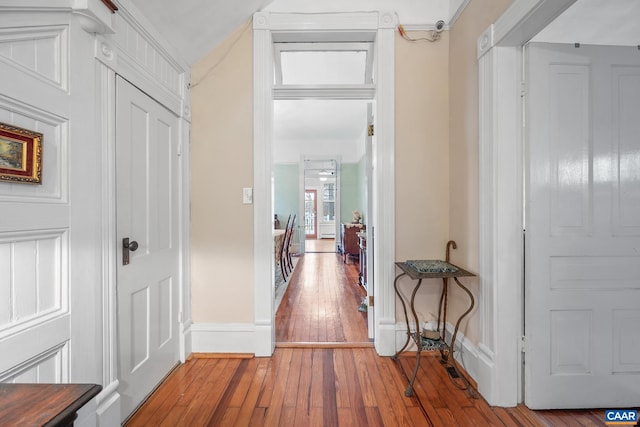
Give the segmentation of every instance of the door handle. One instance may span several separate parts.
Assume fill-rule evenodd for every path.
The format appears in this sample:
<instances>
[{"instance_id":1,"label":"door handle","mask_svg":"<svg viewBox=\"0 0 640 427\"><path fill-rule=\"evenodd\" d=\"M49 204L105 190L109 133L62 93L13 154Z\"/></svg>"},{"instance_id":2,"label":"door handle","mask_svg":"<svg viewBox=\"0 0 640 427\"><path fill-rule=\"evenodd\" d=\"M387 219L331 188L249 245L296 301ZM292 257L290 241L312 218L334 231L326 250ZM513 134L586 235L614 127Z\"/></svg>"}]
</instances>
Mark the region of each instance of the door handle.
<instances>
[{"instance_id":1,"label":"door handle","mask_svg":"<svg viewBox=\"0 0 640 427\"><path fill-rule=\"evenodd\" d=\"M138 244L136 241L132 241L131 242L129 238L123 238L122 247L123 245L123 265L128 265L130 262L130 251L136 251L138 248Z\"/></svg>"}]
</instances>

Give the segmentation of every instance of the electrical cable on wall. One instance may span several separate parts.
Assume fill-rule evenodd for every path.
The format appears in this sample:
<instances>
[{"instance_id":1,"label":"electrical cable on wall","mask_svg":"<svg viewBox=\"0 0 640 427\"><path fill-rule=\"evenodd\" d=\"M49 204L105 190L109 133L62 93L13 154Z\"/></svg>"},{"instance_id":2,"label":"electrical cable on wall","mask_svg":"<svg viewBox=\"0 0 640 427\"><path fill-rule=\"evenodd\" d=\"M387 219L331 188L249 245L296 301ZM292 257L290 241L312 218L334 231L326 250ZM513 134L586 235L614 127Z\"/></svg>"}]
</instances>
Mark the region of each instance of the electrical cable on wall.
<instances>
[{"instance_id":1,"label":"electrical cable on wall","mask_svg":"<svg viewBox=\"0 0 640 427\"><path fill-rule=\"evenodd\" d=\"M440 39L442 31L443 31L446 23L442 20L438 20L435 25L435 29L429 31L429 37L413 38L409 37L407 33L402 24L398 24L398 31L402 38L408 41L412 42L425 41L434 42Z\"/></svg>"}]
</instances>

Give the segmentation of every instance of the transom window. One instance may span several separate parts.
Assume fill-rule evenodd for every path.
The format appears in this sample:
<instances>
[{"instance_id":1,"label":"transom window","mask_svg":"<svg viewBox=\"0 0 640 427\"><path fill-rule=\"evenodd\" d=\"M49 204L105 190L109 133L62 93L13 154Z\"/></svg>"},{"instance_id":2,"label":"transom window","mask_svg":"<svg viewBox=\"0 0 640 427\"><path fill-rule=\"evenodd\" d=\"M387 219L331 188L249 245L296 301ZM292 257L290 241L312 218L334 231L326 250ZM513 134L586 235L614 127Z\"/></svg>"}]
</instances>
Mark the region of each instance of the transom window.
<instances>
[{"instance_id":1,"label":"transom window","mask_svg":"<svg viewBox=\"0 0 640 427\"><path fill-rule=\"evenodd\" d=\"M320 42L318 43L274 43L274 83L278 86L303 86L372 85L374 80L373 71L372 42L358 42L332 43Z\"/></svg>"}]
</instances>

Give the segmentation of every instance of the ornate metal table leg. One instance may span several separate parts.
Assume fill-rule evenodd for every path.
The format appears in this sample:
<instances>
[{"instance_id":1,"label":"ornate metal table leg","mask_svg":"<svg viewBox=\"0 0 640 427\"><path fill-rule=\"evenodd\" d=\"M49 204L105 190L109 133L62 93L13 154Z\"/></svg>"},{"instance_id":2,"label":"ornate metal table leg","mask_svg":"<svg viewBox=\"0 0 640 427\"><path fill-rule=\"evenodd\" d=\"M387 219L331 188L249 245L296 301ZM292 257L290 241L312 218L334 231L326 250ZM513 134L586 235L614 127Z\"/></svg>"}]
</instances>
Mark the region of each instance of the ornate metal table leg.
<instances>
[{"instance_id":1,"label":"ornate metal table leg","mask_svg":"<svg viewBox=\"0 0 640 427\"><path fill-rule=\"evenodd\" d=\"M407 335L406 340L402 348L398 351L396 353L393 357L394 360L397 359L398 355L404 351L408 345L411 335L411 331L409 327L408 315L407 314L406 305L403 297L398 288L398 282L400 278L406 275L406 273L402 273L395 277L394 286L395 292L399 299L401 303L403 309L405 321L407 328Z\"/></svg>"},{"instance_id":2,"label":"ornate metal table leg","mask_svg":"<svg viewBox=\"0 0 640 427\"><path fill-rule=\"evenodd\" d=\"M414 320L415 328L415 341L417 348L416 361L413 373L408 386L405 392L405 396L409 397L413 395L413 386L419 367L421 355L422 347L422 343L419 322L418 316L415 310L415 297L419 288L420 288L423 279L419 279L412 292L410 305Z\"/></svg>"},{"instance_id":3,"label":"ornate metal table leg","mask_svg":"<svg viewBox=\"0 0 640 427\"><path fill-rule=\"evenodd\" d=\"M471 292L465 286L461 284L457 277L454 277L454 280L460 288L461 288L466 292L470 299L470 305L466 311L459 317L454 330L451 343L451 355L453 355L453 349L459 326L464 317L466 317L472 310L474 306L475 302L474 298Z\"/></svg>"},{"instance_id":4,"label":"ornate metal table leg","mask_svg":"<svg viewBox=\"0 0 640 427\"><path fill-rule=\"evenodd\" d=\"M451 357L450 362L456 372L458 372L454 355L454 350L455 342L459 326L463 318L467 316L472 310L474 306L475 302L474 298L471 292L465 286L461 284L457 277L453 277L456 284L466 292L470 299L470 304L468 308L459 318L456 324L452 338L451 342L450 355ZM469 393L472 398L478 398L478 396L468 382L465 376L458 373L458 375L464 384L466 389Z\"/></svg>"}]
</instances>

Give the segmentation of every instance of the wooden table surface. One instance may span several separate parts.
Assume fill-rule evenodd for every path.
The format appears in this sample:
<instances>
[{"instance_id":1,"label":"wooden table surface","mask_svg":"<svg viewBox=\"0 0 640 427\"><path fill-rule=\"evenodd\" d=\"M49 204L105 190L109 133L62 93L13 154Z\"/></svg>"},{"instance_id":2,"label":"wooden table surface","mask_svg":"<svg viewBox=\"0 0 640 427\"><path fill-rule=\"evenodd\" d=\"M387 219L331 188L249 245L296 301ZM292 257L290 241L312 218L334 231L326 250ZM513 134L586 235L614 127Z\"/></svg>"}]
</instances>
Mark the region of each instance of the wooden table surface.
<instances>
[{"instance_id":1,"label":"wooden table surface","mask_svg":"<svg viewBox=\"0 0 640 427\"><path fill-rule=\"evenodd\" d=\"M71 426L76 416L76 412L102 390L102 386L94 384L0 384L0 426Z\"/></svg>"}]
</instances>

